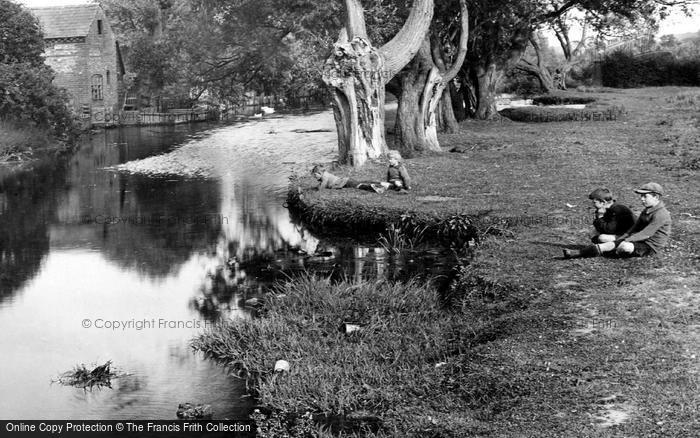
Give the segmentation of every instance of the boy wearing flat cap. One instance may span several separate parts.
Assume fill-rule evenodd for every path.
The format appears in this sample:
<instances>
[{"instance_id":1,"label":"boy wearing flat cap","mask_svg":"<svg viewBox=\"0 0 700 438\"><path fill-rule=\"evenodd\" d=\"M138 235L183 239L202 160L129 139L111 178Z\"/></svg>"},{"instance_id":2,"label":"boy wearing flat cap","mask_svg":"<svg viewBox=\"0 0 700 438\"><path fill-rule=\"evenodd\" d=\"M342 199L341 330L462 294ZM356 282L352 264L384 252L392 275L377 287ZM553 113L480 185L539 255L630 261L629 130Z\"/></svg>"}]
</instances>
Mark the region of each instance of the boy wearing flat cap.
<instances>
[{"instance_id":1,"label":"boy wearing flat cap","mask_svg":"<svg viewBox=\"0 0 700 438\"><path fill-rule=\"evenodd\" d=\"M655 254L668 243L671 227L671 217L661 198L665 192L658 183L650 182L634 190L640 195L642 204L645 208L635 223L633 227L613 242L607 242L587 247L579 251L575 250L564 250L564 258L570 258L596 256L615 251L619 256L630 257L641 257Z\"/></svg>"}]
</instances>

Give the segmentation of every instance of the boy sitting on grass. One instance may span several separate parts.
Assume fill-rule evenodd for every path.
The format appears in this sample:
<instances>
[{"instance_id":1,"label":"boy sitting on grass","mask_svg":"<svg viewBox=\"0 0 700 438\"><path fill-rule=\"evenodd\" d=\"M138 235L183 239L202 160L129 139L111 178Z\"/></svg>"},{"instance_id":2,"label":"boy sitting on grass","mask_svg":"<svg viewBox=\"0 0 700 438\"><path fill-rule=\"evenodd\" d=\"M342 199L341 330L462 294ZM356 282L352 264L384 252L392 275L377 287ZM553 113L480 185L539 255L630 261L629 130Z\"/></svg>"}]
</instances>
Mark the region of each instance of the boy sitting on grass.
<instances>
[{"instance_id":1,"label":"boy sitting on grass","mask_svg":"<svg viewBox=\"0 0 700 438\"><path fill-rule=\"evenodd\" d=\"M667 244L671 230L671 217L661 198L664 192L662 187L658 183L649 182L634 191L640 195L642 204L645 208L631 229L611 242L606 242L584 248L580 250L564 250L564 258L590 257L600 255L614 251L617 255L625 257L641 257L653 255Z\"/></svg>"},{"instance_id":2,"label":"boy sitting on grass","mask_svg":"<svg viewBox=\"0 0 700 438\"><path fill-rule=\"evenodd\" d=\"M635 222L635 218L632 212L627 206L616 203L610 190L606 188L598 188L592 192L589 196L595 208L594 219L593 223L596 233L591 239L593 243L600 243L613 242L620 236L632 228Z\"/></svg>"},{"instance_id":3,"label":"boy sitting on grass","mask_svg":"<svg viewBox=\"0 0 700 438\"><path fill-rule=\"evenodd\" d=\"M327 188L331 189L354 188L382 193L387 189L391 189L403 192L411 189L410 185L411 181L407 171L401 160L401 155L396 151L393 150L388 152L389 160L389 165L386 182L360 182L347 177L339 177L329 172L321 165L317 165L312 169L311 173L319 182L318 190Z\"/></svg>"},{"instance_id":4,"label":"boy sitting on grass","mask_svg":"<svg viewBox=\"0 0 700 438\"><path fill-rule=\"evenodd\" d=\"M383 187L400 191L411 190L411 180L407 170L402 162L402 158L399 152L394 150L388 152L389 162L389 167L387 173L387 183L381 183Z\"/></svg>"}]
</instances>

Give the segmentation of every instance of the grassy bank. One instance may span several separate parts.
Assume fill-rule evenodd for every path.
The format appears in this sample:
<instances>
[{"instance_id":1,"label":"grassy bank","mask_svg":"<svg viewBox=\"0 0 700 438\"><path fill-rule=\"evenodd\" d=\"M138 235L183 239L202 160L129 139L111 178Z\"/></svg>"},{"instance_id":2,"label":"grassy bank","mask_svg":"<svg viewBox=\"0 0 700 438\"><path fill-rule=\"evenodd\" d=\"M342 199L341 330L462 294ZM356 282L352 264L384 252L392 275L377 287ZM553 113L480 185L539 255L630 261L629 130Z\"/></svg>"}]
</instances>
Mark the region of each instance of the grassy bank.
<instances>
[{"instance_id":1,"label":"grassy bank","mask_svg":"<svg viewBox=\"0 0 700 438\"><path fill-rule=\"evenodd\" d=\"M33 150L46 147L49 143L49 139L47 134L36 129L12 122L4 121L0 120L0 162L19 161L24 160L32 154Z\"/></svg>"},{"instance_id":2,"label":"grassy bank","mask_svg":"<svg viewBox=\"0 0 700 438\"><path fill-rule=\"evenodd\" d=\"M306 411L375 419L379 434L396 436L697 436L700 432L697 414L700 403L700 277L700 140L697 102L700 90L685 87L606 91L605 98L628 109L625 119L603 122L563 122L530 124L510 122L464 122L461 133L440 137L446 152L456 146L463 152L406 160L416 188L406 195L390 192L380 195L350 190L308 191L314 182L305 177L298 181L306 214L341 222L351 214L360 226L359 212L368 212L367 220L401 221L401 215L445 219L456 214L503 227L507 233L484 233L469 265L461 267L449 309L443 309L432 288L413 285L332 285L306 280L285 286L285 297L270 300L263 318L200 338L198 346L227 362L238 362L265 377L278 358L291 362L290 374L264 379L259 394L264 405L299 413ZM593 220L586 195L595 187L608 186L620 202L641 209L633 188L647 181L657 181L668 191L665 200L675 222L670 246L654 258L561 260L561 249L584 245ZM355 305L359 316L368 316L357 336L347 336L335 331ZM384 175L385 165L377 163L360 170L341 169L336 172L376 180ZM411 323L401 326L404 313Z\"/></svg>"},{"instance_id":3,"label":"grassy bank","mask_svg":"<svg viewBox=\"0 0 700 438\"><path fill-rule=\"evenodd\" d=\"M307 412L327 415L330 422L341 421L354 430L379 427L385 431L403 432L409 430L404 423L420 428L431 427L430 416L440 416L440 408L426 409L425 402L449 375L442 368L450 356L477 339L482 330L483 317L469 318L458 308L443 310L433 288L416 284L391 284L384 282L354 284L344 283L332 285L329 280L304 277L283 285L265 303L263 317L249 322L239 321L222 330L208 333L195 341L195 347L201 349L246 375L257 377L260 403L276 411L299 414ZM289 373L273 373L275 362L281 359L286 360L292 365ZM444 404L465 407L454 395L442 394ZM344 328L346 323L360 328L349 333Z\"/></svg>"}]
</instances>

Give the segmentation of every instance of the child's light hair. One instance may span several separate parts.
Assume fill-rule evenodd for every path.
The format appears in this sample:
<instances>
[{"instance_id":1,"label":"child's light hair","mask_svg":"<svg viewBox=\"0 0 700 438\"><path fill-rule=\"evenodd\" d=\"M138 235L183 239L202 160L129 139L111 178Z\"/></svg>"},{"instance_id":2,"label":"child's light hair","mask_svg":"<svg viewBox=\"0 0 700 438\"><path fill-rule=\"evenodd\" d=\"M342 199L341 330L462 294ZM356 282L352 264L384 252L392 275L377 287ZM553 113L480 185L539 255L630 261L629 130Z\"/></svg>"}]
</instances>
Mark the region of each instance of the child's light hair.
<instances>
[{"instance_id":1,"label":"child's light hair","mask_svg":"<svg viewBox=\"0 0 700 438\"><path fill-rule=\"evenodd\" d=\"M387 158L390 159L394 159L398 161L402 161L402 157L399 151L397 150L389 150L387 153Z\"/></svg>"}]
</instances>

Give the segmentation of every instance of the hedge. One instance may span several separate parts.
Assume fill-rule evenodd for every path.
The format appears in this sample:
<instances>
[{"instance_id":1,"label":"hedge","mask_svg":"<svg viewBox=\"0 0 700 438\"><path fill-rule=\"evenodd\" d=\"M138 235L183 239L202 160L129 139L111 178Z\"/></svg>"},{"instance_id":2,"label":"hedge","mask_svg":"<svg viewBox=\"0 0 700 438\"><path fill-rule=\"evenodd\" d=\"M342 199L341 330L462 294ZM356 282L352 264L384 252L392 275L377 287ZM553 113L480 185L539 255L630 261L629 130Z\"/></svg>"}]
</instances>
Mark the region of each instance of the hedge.
<instances>
[{"instance_id":1,"label":"hedge","mask_svg":"<svg viewBox=\"0 0 700 438\"><path fill-rule=\"evenodd\" d=\"M616 120L622 116L625 112L624 106L608 106L579 109L567 108L558 108L534 107L522 107L508 108L500 111L500 114L514 121L537 123L546 122L577 121L609 121Z\"/></svg>"},{"instance_id":2,"label":"hedge","mask_svg":"<svg viewBox=\"0 0 700 438\"><path fill-rule=\"evenodd\" d=\"M602 79L604 87L629 88L648 86L666 86L670 85L683 86L700 86L700 59L675 59L672 54L664 52L655 55L637 56L623 52L615 52L604 59L602 65Z\"/></svg>"}]
</instances>

